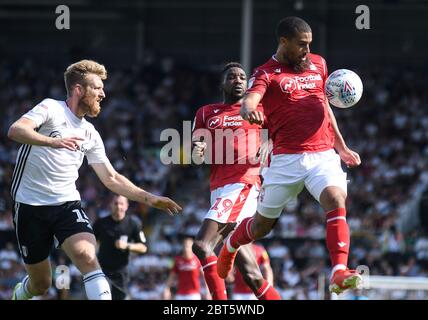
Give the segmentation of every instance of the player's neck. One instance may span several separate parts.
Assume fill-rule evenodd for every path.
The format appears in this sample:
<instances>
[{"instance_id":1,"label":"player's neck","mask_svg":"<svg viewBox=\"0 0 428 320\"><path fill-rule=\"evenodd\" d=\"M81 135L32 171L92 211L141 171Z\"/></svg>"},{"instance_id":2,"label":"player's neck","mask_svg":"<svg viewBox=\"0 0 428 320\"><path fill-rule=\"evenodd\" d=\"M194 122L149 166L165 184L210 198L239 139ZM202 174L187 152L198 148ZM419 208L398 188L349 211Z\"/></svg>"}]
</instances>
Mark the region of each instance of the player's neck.
<instances>
[{"instance_id":1,"label":"player's neck","mask_svg":"<svg viewBox=\"0 0 428 320\"><path fill-rule=\"evenodd\" d=\"M224 96L223 103L224 104L231 105L242 102L242 98L238 98L229 96Z\"/></svg>"},{"instance_id":2,"label":"player's neck","mask_svg":"<svg viewBox=\"0 0 428 320\"><path fill-rule=\"evenodd\" d=\"M191 259L193 255L193 252L184 252L183 254L183 258L187 259Z\"/></svg>"},{"instance_id":3,"label":"player's neck","mask_svg":"<svg viewBox=\"0 0 428 320\"><path fill-rule=\"evenodd\" d=\"M122 221L125 217L126 216L120 217L118 217L114 215L111 215L112 219L117 222Z\"/></svg>"},{"instance_id":4,"label":"player's neck","mask_svg":"<svg viewBox=\"0 0 428 320\"><path fill-rule=\"evenodd\" d=\"M289 64L289 62L284 55L280 53L279 49L279 47L277 51L273 56L274 60L275 60L280 63L288 66Z\"/></svg>"},{"instance_id":5,"label":"player's neck","mask_svg":"<svg viewBox=\"0 0 428 320\"><path fill-rule=\"evenodd\" d=\"M68 97L66 100L66 104L67 106L75 116L81 119L85 116L85 114L79 106L79 102L78 100L73 98L74 97Z\"/></svg>"}]
</instances>

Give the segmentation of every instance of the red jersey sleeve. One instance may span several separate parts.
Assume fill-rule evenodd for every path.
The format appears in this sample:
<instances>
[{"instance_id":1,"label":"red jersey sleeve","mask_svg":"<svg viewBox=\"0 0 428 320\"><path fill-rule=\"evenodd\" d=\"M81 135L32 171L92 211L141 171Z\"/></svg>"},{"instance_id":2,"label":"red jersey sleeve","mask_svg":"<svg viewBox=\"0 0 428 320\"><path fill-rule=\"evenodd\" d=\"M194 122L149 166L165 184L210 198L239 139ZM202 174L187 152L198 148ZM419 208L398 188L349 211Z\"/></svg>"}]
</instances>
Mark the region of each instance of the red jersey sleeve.
<instances>
[{"instance_id":1,"label":"red jersey sleeve","mask_svg":"<svg viewBox=\"0 0 428 320\"><path fill-rule=\"evenodd\" d=\"M270 79L269 75L265 70L261 69L257 69L253 74L249 80L248 85L247 93L258 93L262 96L264 95L270 83Z\"/></svg>"},{"instance_id":2,"label":"red jersey sleeve","mask_svg":"<svg viewBox=\"0 0 428 320\"><path fill-rule=\"evenodd\" d=\"M327 64L324 58L321 57L321 61L323 66L323 77L324 85L328 77L328 71Z\"/></svg>"},{"instance_id":3,"label":"red jersey sleeve","mask_svg":"<svg viewBox=\"0 0 428 320\"><path fill-rule=\"evenodd\" d=\"M196 134L195 136L195 131L198 129L205 128L205 107L200 107L196 113L193 124L192 129L192 140L199 140L200 137Z\"/></svg>"}]
</instances>

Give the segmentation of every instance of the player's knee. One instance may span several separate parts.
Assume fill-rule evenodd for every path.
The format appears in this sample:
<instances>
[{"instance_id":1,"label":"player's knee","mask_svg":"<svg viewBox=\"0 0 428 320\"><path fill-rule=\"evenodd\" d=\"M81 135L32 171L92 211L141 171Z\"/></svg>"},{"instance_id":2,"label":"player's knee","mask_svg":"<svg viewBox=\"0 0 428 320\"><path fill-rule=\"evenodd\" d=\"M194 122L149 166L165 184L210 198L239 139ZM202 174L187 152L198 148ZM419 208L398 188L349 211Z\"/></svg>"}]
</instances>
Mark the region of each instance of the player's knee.
<instances>
[{"instance_id":1,"label":"player's knee","mask_svg":"<svg viewBox=\"0 0 428 320\"><path fill-rule=\"evenodd\" d=\"M257 221L254 223L253 224L251 229L254 239L259 239L265 236L272 230L272 226L271 224L261 223L257 223Z\"/></svg>"},{"instance_id":2,"label":"player's knee","mask_svg":"<svg viewBox=\"0 0 428 320\"><path fill-rule=\"evenodd\" d=\"M342 190L339 188L326 188L321 194L320 198L320 202L323 207L328 210L332 210L338 208L344 208L346 204L346 193Z\"/></svg>"},{"instance_id":3,"label":"player's knee","mask_svg":"<svg viewBox=\"0 0 428 320\"><path fill-rule=\"evenodd\" d=\"M44 276L36 279L31 278L30 283L30 290L32 295L38 296L46 294L50 287L52 282L52 278L49 276Z\"/></svg>"},{"instance_id":4,"label":"player's knee","mask_svg":"<svg viewBox=\"0 0 428 320\"><path fill-rule=\"evenodd\" d=\"M346 203L346 195L342 194L338 192L333 195L330 202L332 207L335 208L344 208Z\"/></svg>"},{"instance_id":5,"label":"player's knee","mask_svg":"<svg viewBox=\"0 0 428 320\"><path fill-rule=\"evenodd\" d=\"M95 253L91 250L82 250L76 253L75 254L75 258L78 265L87 268L95 268L98 266L98 262Z\"/></svg>"},{"instance_id":6,"label":"player's knee","mask_svg":"<svg viewBox=\"0 0 428 320\"><path fill-rule=\"evenodd\" d=\"M247 272L244 274L242 274L243 279L246 284L254 291L260 288L263 284L263 277L261 273L255 270L250 270L252 271Z\"/></svg>"},{"instance_id":7,"label":"player's knee","mask_svg":"<svg viewBox=\"0 0 428 320\"><path fill-rule=\"evenodd\" d=\"M253 236L255 239L259 239L263 237L268 234L270 230L266 230L266 228L262 227L258 227L260 228L257 228L252 232Z\"/></svg>"},{"instance_id":8,"label":"player's knee","mask_svg":"<svg viewBox=\"0 0 428 320\"><path fill-rule=\"evenodd\" d=\"M200 259L204 259L212 255L212 251L209 244L206 242L202 240L195 240L192 246L192 250L195 255Z\"/></svg>"}]
</instances>

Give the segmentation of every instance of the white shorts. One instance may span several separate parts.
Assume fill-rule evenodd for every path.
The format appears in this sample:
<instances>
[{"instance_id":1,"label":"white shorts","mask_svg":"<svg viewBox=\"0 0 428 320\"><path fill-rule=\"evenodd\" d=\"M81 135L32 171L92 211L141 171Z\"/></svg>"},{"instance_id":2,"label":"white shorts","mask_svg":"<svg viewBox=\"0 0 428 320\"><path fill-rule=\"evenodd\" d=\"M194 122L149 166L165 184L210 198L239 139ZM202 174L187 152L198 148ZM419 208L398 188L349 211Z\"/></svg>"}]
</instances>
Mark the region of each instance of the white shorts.
<instances>
[{"instance_id":1,"label":"white shorts","mask_svg":"<svg viewBox=\"0 0 428 320\"><path fill-rule=\"evenodd\" d=\"M257 300L256 296L252 293L232 293L232 300Z\"/></svg>"},{"instance_id":2,"label":"white shorts","mask_svg":"<svg viewBox=\"0 0 428 320\"><path fill-rule=\"evenodd\" d=\"M192 293L194 294L176 294L175 299L176 300L201 300L201 294L197 293Z\"/></svg>"},{"instance_id":3,"label":"white shorts","mask_svg":"<svg viewBox=\"0 0 428 320\"><path fill-rule=\"evenodd\" d=\"M342 170L340 157L333 149L321 152L297 154L285 154L273 155L269 169L266 173L260 195L257 210L262 216L269 218L274 219L279 217L284 207L290 202L295 200L304 187L311 193L314 198L318 201L323 190L329 186L336 186L347 192L347 174Z\"/></svg>"},{"instance_id":4,"label":"white shorts","mask_svg":"<svg viewBox=\"0 0 428 320\"><path fill-rule=\"evenodd\" d=\"M244 218L253 216L255 214L257 207L257 201L259 193L259 187L255 185L241 183L229 184L211 191L211 206L204 219L210 219L222 223L241 222Z\"/></svg>"}]
</instances>

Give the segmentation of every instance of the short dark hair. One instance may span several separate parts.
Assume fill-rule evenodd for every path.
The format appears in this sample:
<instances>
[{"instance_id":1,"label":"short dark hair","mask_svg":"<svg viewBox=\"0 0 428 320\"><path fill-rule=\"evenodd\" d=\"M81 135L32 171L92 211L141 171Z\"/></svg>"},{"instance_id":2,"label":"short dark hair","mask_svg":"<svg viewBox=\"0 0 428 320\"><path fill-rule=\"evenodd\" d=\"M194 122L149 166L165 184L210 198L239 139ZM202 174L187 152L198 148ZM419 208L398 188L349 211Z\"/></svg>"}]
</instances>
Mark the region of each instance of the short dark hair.
<instances>
[{"instance_id":1,"label":"short dark hair","mask_svg":"<svg viewBox=\"0 0 428 320\"><path fill-rule=\"evenodd\" d=\"M276 31L277 38L279 41L280 37L290 38L294 38L298 33L311 33L312 31L308 23L302 19L298 17L293 16L289 16L289 17L284 18L278 23Z\"/></svg>"},{"instance_id":2,"label":"short dark hair","mask_svg":"<svg viewBox=\"0 0 428 320\"><path fill-rule=\"evenodd\" d=\"M232 68L239 68L243 70L243 66L240 63L236 62L231 62L227 63L223 68L222 71L221 75L222 73L222 79L223 79L227 71Z\"/></svg>"}]
</instances>

